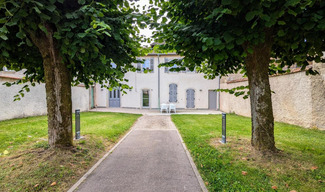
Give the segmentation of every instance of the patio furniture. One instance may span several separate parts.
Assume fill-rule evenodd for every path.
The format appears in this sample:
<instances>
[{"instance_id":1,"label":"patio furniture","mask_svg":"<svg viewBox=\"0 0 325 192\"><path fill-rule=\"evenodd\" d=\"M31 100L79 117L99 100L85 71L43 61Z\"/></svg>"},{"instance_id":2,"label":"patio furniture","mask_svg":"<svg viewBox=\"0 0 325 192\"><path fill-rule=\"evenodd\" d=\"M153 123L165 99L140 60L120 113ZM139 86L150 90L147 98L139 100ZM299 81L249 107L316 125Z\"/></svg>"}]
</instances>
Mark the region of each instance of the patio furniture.
<instances>
[{"instance_id":1,"label":"patio furniture","mask_svg":"<svg viewBox=\"0 0 325 192\"><path fill-rule=\"evenodd\" d=\"M168 105L166 104L161 104L160 109L161 113L164 111L166 111L167 114L169 112Z\"/></svg>"},{"instance_id":2,"label":"patio furniture","mask_svg":"<svg viewBox=\"0 0 325 192\"><path fill-rule=\"evenodd\" d=\"M175 111L173 112L176 113L176 105L174 104L169 104L169 113L171 113L171 111Z\"/></svg>"}]
</instances>

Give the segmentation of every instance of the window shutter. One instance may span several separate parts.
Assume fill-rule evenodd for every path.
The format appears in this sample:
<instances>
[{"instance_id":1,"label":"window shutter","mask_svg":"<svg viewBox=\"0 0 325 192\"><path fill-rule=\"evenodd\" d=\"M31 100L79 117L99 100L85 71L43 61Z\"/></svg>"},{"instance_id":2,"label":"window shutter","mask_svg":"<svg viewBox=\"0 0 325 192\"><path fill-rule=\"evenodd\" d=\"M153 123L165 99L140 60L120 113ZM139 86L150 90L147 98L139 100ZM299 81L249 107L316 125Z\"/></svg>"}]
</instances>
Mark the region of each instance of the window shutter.
<instances>
[{"instance_id":1,"label":"window shutter","mask_svg":"<svg viewBox=\"0 0 325 192\"><path fill-rule=\"evenodd\" d=\"M141 63L137 63L137 69L140 70L136 72L141 73Z\"/></svg>"},{"instance_id":2,"label":"window shutter","mask_svg":"<svg viewBox=\"0 0 325 192\"><path fill-rule=\"evenodd\" d=\"M169 87L169 102L177 102L177 85L175 84L170 84Z\"/></svg>"},{"instance_id":3,"label":"window shutter","mask_svg":"<svg viewBox=\"0 0 325 192\"><path fill-rule=\"evenodd\" d=\"M150 60L150 68L152 74L154 71L154 59L152 57Z\"/></svg>"},{"instance_id":4,"label":"window shutter","mask_svg":"<svg viewBox=\"0 0 325 192\"><path fill-rule=\"evenodd\" d=\"M173 102L171 101L172 97L172 84L170 84L169 87L169 102Z\"/></svg>"},{"instance_id":5,"label":"window shutter","mask_svg":"<svg viewBox=\"0 0 325 192\"><path fill-rule=\"evenodd\" d=\"M177 102L177 93L178 95L177 91L177 87L178 87L175 83L175 95L174 102Z\"/></svg>"}]
</instances>

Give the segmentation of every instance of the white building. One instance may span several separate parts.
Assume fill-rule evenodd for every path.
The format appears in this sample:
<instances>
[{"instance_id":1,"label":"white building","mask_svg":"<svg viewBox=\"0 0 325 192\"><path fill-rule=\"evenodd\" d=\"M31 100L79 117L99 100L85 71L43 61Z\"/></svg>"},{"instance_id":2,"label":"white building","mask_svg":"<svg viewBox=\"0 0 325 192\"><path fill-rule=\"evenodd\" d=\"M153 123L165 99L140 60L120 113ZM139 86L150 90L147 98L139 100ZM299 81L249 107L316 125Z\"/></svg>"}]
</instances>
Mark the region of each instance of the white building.
<instances>
[{"instance_id":1,"label":"white building","mask_svg":"<svg viewBox=\"0 0 325 192\"><path fill-rule=\"evenodd\" d=\"M143 108L156 109L160 108L160 104L165 103L172 103L176 104L177 109L208 109L215 110L219 109L219 94L213 90L219 89L219 78L212 80L208 80L203 77L203 74L189 71L183 72L171 72L168 68L164 67L158 68L159 64L181 57L175 54L159 54L153 53L139 59L145 59L144 64L135 64L135 67L141 69L141 71L135 72L128 72L124 77L129 80L128 85L133 87L133 89L126 92L128 93L123 95L119 90L108 91L96 84L93 95L94 99L94 103L96 107L111 107L134 108L141 109ZM150 72L146 73L143 72L144 69L150 69Z\"/></svg>"}]
</instances>

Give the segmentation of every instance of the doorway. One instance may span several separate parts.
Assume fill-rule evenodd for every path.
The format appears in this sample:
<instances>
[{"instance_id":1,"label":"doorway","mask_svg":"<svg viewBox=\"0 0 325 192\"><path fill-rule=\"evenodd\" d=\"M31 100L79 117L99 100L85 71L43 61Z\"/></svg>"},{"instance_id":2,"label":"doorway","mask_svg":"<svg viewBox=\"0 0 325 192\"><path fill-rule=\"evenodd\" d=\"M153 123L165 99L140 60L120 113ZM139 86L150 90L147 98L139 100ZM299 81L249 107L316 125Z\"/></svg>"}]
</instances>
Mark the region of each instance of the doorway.
<instances>
[{"instance_id":1,"label":"doorway","mask_svg":"<svg viewBox=\"0 0 325 192\"><path fill-rule=\"evenodd\" d=\"M109 91L109 107L117 108L120 107L120 91L119 89L115 89L111 91Z\"/></svg>"},{"instance_id":2,"label":"doorway","mask_svg":"<svg viewBox=\"0 0 325 192\"><path fill-rule=\"evenodd\" d=\"M149 108L150 101L149 98L150 98L149 95L149 90L142 90L142 107L145 108Z\"/></svg>"},{"instance_id":3,"label":"doorway","mask_svg":"<svg viewBox=\"0 0 325 192\"><path fill-rule=\"evenodd\" d=\"M211 110L216 110L217 108L217 92L213 90L209 90L208 100L209 106L208 108Z\"/></svg>"}]
</instances>

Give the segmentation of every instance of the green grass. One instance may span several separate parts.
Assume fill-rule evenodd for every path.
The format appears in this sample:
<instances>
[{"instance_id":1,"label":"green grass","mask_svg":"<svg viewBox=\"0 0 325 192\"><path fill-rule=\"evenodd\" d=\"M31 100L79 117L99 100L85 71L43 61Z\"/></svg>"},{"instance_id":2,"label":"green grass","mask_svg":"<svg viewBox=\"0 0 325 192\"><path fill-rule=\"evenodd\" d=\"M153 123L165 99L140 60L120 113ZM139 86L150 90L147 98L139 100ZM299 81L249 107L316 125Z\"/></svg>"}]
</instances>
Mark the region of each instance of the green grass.
<instances>
[{"instance_id":1,"label":"green grass","mask_svg":"<svg viewBox=\"0 0 325 192\"><path fill-rule=\"evenodd\" d=\"M275 133L276 147L282 151L277 155L267 156L257 153L250 147L251 125L250 118L229 114L227 117L227 137L230 141L226 146L219 143L221 136L221 115L173 115L172 119L179 130L210 192L211 191L275 191L271 187L276 186L278 191L288 191L292 190L301 191L325 191L325 131L307 129L296 126L283 123L275 123Z\"/></svg>"},{"instance_id":2,"label":"green grass","mask_svg":"<svg viewBox=\"0 0 325 192\"><path fill-rule=\"evenodd\" d=\"M140 115L96 112L81 113L81 135L84 136L84 140L75 141L75 147L68 150L50 149L47 143L47 116L32 117L2 121L0 123L0 191L65 191L70 187L106 152L110 149L113 145L133 124ZM4 151L10 152L4 156Z\"/></svg>"}]
</instances>

